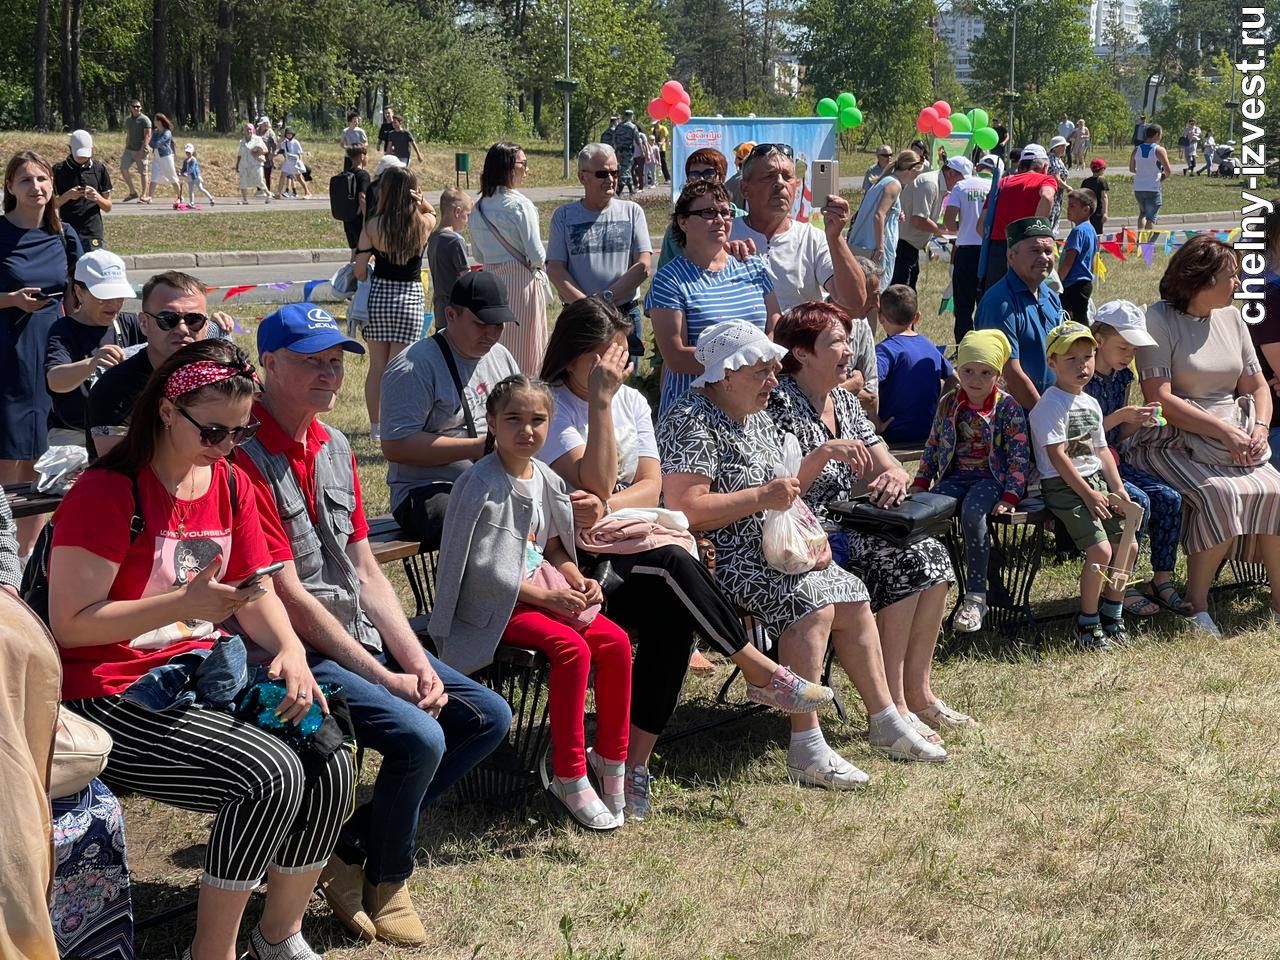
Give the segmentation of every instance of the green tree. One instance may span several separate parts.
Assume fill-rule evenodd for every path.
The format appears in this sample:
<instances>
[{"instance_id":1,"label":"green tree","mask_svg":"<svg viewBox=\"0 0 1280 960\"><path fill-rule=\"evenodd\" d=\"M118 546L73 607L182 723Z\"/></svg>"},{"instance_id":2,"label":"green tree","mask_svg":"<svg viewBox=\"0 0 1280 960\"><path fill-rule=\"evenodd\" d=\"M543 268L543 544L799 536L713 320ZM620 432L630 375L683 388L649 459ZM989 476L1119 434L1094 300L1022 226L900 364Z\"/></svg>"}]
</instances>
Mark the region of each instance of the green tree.
<instances>
[{"instance_id":1,"label":"green tree","mask_svg":"<svg viewBox=\"0 0 1280 960\"><path fill-rule=\"evenodd\" d=\"M854 10L843 0L803 0L796 17L797 50L806 69L805 80L815 97L833 96L842 91L854 92L865 119L860 132L864 137L878 137L899 143L913 128L918 111L935 100L931 74L935 37L932 27L935 12L933 0L867 0ZM808 113L813 104L804 104Z\"/></svg>"},{"instance_id":2,"label":"green tree","mask_svg":"<svg viewBox=\"0 0 1280 960\"><path fill-rule=\"evenodd\" d=\"M1005 110L995 107L1009 90L1010 51L1013 46L1014 21L1016 16L1016 53L1014 93L1019 97L1015 107L1015 128L1010 134L1016 142L1043 133L1031 125L1040 93L1061 75L1091 67L1095 61L1089 38L1087 23L1090 0L962 0L956 6L961 12L982 18L985 32L972 44L973 88L979 100L992 104L992 117L1005 117Z\"/></svg>"},{"instance_id":3,"label":"green tree","mask_svg":"<svg viewBox=\"0 0 1280 960\"><path fill-rule=\"evenodd\" d=\"M1053 77L1047 85L1020 103L1019 115L1030 136L1041 140L1055 132L1062 114L1067 113L1071 119L1085 118L1094 143L1111 141L1128 134L1131 129L1131 109L1124 97L1113 85L1108 75L1096 68L1070 71Z\"/></svg>"},{"instance_id":4,"label":"green tree","mask_svg":"<svg viewBox=\"0 0 1280 960\"><path fill-rule=\"evenodd\" d=\"M596 137L608 116L625 108L635 109L639 120L644 120L646 103L658 95L663 82L671 77L672 60L657 14L648 0L630 4L621 0L576 0L571 9L571 69L578 86L571 98L571 148L576 148ZM539 87L545 96L560 100L551 82L564 74L564 6L540 0L530 28L531 57L525 79L530 88ZM695 112L702 106L694 102Z\"/></svg>"}]
</instances>

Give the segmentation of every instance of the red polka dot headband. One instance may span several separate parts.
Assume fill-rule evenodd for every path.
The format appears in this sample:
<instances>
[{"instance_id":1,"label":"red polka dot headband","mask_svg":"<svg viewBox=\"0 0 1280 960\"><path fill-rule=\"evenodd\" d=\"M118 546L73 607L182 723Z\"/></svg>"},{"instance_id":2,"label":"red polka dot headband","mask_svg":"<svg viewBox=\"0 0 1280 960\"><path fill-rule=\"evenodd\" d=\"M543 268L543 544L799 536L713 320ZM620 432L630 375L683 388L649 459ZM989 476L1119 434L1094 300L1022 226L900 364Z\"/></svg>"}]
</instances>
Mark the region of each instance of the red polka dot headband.
<instances>
[{"instance_id":1,"label":"red polka dot headband","mask_svg":"<svg viewBox=\"0 0 1280 960\"><path fill-rule=\"evenodd\" d=\"M247 377L257 384L258 380L254 366L247 362L242 365L209 360L203 360L184 365L173 372L166 383L164 393L165 398L172 400L198 389L239 376Z\"/></svg>"}]
</instances>

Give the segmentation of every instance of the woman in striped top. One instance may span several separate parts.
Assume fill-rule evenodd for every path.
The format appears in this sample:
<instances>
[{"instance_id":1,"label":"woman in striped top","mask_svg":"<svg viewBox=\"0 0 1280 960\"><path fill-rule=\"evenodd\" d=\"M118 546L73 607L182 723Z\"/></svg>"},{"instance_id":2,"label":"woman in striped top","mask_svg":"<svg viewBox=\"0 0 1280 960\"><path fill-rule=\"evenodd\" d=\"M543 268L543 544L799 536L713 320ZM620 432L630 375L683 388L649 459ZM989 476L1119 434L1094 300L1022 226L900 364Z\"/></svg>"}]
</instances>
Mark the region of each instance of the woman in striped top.
<instances>
[{"instance_id":1,"label":"woman in striped top","mask_svg":"<svg viewBox=\"0 0 1280 960\"><path fill-rule=\"evenodd\" d=\"M678 199L672 217L672 234L685 253L662 267L655 276L645 302L663 364L660 416L688 391L692 380L704 372L693 351L700 332L716 323L732 319L747 321L770 334L780 311L763 259L753 256L741 262L728 253L727 242L734 214L727 192L720 182L699 179L688 182Z\"/></svg>"}]
</instances>

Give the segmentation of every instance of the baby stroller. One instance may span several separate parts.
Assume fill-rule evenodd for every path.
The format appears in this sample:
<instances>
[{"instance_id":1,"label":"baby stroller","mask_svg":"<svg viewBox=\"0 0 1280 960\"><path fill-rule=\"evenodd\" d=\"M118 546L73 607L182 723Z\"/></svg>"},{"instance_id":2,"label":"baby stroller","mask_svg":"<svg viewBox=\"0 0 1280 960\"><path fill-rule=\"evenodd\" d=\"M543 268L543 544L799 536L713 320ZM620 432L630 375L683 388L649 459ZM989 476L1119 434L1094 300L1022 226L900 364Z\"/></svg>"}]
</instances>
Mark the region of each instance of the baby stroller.
<instances>
[{"instance_id":1,"label":"baby stroller","mask_svg":"<svg viewBox=\"0 0 1280 960\"><path fill-rule=\"evenodd\" d=\"M1215 152L1215 176L1232 178L1239 176L1241 167L1239 161L1234 155L1235 141L1230 141L1218 147Z\"/></svg>"}]
</instances>

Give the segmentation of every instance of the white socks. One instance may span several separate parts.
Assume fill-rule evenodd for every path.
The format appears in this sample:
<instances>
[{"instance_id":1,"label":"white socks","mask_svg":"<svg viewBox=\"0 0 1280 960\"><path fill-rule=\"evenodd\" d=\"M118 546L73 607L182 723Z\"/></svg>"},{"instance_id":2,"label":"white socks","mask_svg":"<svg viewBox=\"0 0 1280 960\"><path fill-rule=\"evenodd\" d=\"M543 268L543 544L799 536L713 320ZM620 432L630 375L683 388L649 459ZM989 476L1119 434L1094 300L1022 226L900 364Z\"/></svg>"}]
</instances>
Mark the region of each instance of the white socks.
<instances>
[{"instance_id":1,"label":"white socks","mask_svg":"<svg viewBox=\"0 0 1280 960\"><path fill-rule=\"evenodd\" d=\"M788 766L803 770L814 764L823 762L832 751L826 741L820 726L816 726L808 730L792 732L788 752Z\"/></svg>"},{"instance_id":2,"label":"white socks","mask_svg":"<svg viewBox=\"0 0 1280 960\"><path fill-rule=\"evenodd\" d=\"M879 712L868 717L868 738L871 743L877 745L885 745L893 743L903 736L912 737L919 737L906 719L902 717L894 705L891 704Z\"/></svg>"}]
</instances>

